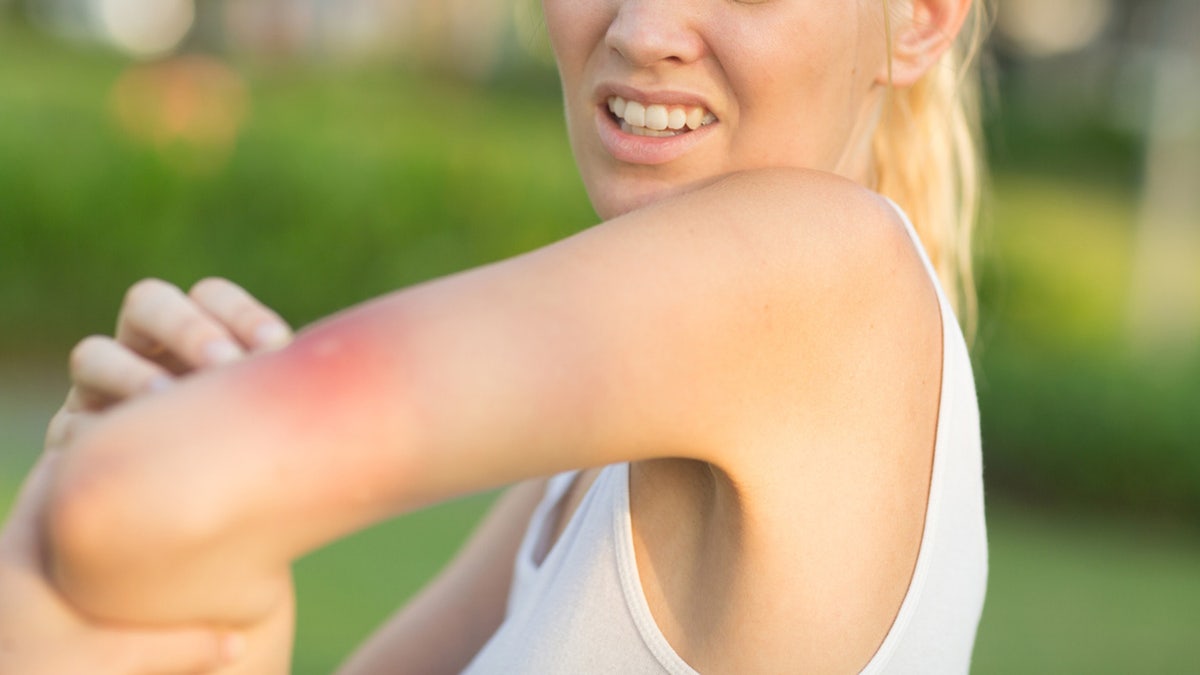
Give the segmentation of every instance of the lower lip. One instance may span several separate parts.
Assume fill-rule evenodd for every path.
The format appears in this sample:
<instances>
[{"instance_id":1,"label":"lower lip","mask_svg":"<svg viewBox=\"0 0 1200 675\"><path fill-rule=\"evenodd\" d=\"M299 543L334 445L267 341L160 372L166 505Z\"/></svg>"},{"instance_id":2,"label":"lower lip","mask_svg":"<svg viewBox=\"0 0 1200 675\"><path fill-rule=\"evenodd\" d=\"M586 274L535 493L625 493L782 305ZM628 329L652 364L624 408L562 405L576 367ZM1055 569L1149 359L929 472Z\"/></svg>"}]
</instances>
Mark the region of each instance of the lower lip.
<instances>
[{"instance_id":1,"label":"lower lip","mask_svg":"<svg viewBox=\"0 0 1200 675\"><path fill-rule=\"evenodd\" d=\"M618 161L632 164L651 165L665 164L679 158L687 153L707 136L719 122L709 124L688 132L668 137L658 137L640 136L623 131L604 105L596 108L596 124L602 145Z\"/></svg>"}]
</instances>

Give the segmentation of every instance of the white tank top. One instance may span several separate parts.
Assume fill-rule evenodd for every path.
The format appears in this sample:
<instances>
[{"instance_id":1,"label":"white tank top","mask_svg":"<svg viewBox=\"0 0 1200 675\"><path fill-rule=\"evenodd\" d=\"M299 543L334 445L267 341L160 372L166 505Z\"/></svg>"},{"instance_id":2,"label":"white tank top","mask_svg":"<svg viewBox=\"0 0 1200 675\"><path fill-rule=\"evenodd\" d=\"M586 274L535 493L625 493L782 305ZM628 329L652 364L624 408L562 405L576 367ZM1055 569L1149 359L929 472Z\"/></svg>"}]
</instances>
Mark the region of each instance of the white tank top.
<instances>
[{"instance_id":1,"label":"white tank top","mask_svg":"<svg viewBox=\"0 0 1200 675\"><path fill-rule=\"evenodd\" d=\"M644 596L635 562L629 504L628 463L605 467L589 489L557 541L541 561L565 494L576 477L576 471L554 476L533 515L518 553L504 622L464 672L472 674L618 673L631 675L645 673L696 674L672 648L657 627ZM966 345L948 301L908 219L900 213L937 290L943 319L943 375L931 481L922 539L913 576L892 627L862 673L967 673L986 588L987 562L978 412L974 382Z\"/></svg>"}]
</instances>

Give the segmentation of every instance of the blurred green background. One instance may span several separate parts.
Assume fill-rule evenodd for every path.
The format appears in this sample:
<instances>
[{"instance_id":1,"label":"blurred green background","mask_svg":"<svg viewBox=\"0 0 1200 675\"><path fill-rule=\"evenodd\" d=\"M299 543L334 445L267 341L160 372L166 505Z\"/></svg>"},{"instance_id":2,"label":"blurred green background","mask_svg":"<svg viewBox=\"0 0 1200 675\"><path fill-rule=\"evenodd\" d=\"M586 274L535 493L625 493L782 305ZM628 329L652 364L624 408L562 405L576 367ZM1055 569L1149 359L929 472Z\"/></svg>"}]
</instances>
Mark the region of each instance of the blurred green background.
<instances>
[{"instance_id":1,"label":"blurred green background","mask_svg":"<svg viewBox=\"0 0 1200 675\"><path fill-rule=\"evenodd\" d=\"M236 279L297 325L383 292L548 243L595 222L567 148L556 86L534 4L521 0L230 1L0 0L0 513L40 447L42 430L66 389L65 354L82 335L109 331L125 287L152 275L186 286L209 274ZM1196 673L1191 646L1200 631L1200 91L1197 6L1193 0L1040 2L1000 1L987 122L993 181L980 240L981 326L974 348L983 424L991 551L989 593L974 668L979 673ZM373 625L413 592L449 556L491 497L480 496L388 523L299 563L300 615L295 672L327 673Z\"/></svg>"}]
</instances>

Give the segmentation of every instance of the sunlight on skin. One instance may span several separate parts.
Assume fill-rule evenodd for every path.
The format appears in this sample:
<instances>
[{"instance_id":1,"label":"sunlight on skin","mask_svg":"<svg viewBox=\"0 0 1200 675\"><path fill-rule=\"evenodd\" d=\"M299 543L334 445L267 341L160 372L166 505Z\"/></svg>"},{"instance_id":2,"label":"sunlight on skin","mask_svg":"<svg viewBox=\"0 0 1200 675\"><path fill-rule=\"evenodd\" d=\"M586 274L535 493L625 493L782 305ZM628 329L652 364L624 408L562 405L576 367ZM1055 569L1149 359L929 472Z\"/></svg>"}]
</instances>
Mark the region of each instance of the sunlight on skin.
<instances>
[{"instance_id":1,"label":"sunlight on skin","mask_svg":"<svg viewBox=\"0 0 1200 675\"><path fill-rule=\"evenodd\" d=\"M145 550L173 551L198 580L191 606L208 607L211 620L234 621L256 617L274 601L274 585L236 600L210 592L216 586L203 580L271 575L302 553L397 508L386 496L396 494L399 453L390 456L378 449L396 446L406 424L399 424L395 372L399 362L394 312L373 309L350 312L308 331L287 349L187 379L165 394L132 401L101 420L73 451L76 460L66 464L57 481L57 494L68 495L51 516L51 529L65 541L57 547L73 553L55 568L63 589L89 611L117 619L192 619L195 612L175 609L189 603L163 601L151 590L177 576L179 567L146 557ZM238 542L232 549L212 545L204 550L243 552L237 560L215 553L208 558L170 542L211 540ZM277 533L269 541L253 535L264 522ZM109 531L117 524L138 530L136 539ZM145 575L122 573L116 567L145 566ZM345 452L309 452L336 442ZM108 577L126 579L127 585L99 581ZM126 548L91 556L108 545ZM104 566L90 566L92 560L105 560Z\"/></svg>"}]
</instances>

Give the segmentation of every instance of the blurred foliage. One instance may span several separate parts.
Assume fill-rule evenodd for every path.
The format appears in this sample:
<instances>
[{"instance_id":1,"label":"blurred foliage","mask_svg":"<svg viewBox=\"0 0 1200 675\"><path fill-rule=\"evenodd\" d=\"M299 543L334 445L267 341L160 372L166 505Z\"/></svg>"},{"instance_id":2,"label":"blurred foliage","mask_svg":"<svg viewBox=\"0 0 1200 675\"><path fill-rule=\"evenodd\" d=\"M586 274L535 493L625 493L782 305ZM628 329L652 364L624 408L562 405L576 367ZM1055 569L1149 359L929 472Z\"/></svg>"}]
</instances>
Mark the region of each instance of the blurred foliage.
<instances>
[{"instance_id":1,"label":"blurred foliage","mask_svg":"<svg viewBox=\"0 0 1200 675\"><path fill-rule=\"evenodd\" d=\"M551 86L503 83L489 90L423 78L392 68L353 69L243 65L236 68L248 92L248 116L226 165L215 170L196 162L185 145L152 146L125 134L112 113L112 89L130 64L106 53L71 51L0 23L0 351L61 355L85 333L108 332L124 289L139 277L158 276L186 286L206 275L223 275L239 281L298 325L388 290L529 250L595 222L569 154L557 91ZM1050 131L1018 117L990 126L997 167L991 224L982 237L981 297L983 324L976 346L988 489L1059 504L1075 502L1191 517L1200 515L1200 358L1194 353L1166 361L1132 353L1126 337L1138 143L1100 125Z\"/></svg>"},{"instance_id":2,"label":"blurred foliage","mask_svg":"<svg viewBox=\"0 0 1200 675\"><path fill-rule=\"evenodd\" d=\"M42 45L39 37L9 31L0 38L0 307L4 307L0 349L61 351L84 333L109 331L124 288L141 277L158 276L186 286L206 275L224 275L239 281L299 325L352 303L404 285L525 251L595 222L567 148L557 95L485 93L462 84L424 81L394 70L280 70L248 72L250 115L226 167L219 171L198 170L187 145L152 147L124 135L110 111L111 91L127 64L103 52L80 54Z\"/></svg>"},{"instance_id":3,"label":"blurred foliage","mask_svg":"<svg viewBox=\"0 0 1200 675\"><path fill-rule=\"evenodd\" d=\"M1002 173L996 180L991 229L984 236L985 261L981 282L984 327L977 345L977 378L985 443L985 473L990 485L1036 502L1061 505L1077 501L1107 507L1188 518L1200 514L1200 419L1200 359L1195 351L1182 354L1142 354L1131 348L1129 310L1135 196L1130 185L1097 175L1094 166L1069 177L1048 173L1044 168Z\"/></svg>"}]
</instances>

